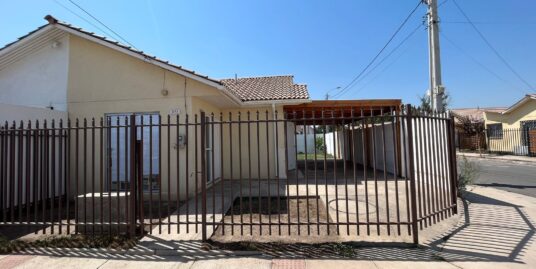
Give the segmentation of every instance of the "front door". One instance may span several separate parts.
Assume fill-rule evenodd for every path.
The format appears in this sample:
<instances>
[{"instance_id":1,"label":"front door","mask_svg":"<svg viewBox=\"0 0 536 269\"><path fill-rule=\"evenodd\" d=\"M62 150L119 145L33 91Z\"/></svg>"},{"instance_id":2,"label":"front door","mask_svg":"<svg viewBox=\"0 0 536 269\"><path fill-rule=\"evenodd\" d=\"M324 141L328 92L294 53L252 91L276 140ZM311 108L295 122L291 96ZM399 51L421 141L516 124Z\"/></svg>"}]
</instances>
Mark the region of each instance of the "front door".
<instances>
[{"instance_id":1,"label":"front door","mask_svg":"<svg viewBox=\"0 0 536 269\"><path fill-rule=\"evenodd\" d=\"M158 127L160 123L158 113L153 113L115 113L106 115L106 122L109 127L107 130L107 153L108 159L107 186L110 190L119 191L127 190L129 181L128 174L130 166L129 142L130 134L128 124L131 115L135 115L135 123L137 127L136 136L138 143L142 144L141 151L141 156L143 160L142 181L144 191L154 190L158 190L160 186L159 155L159 140L160 136Z\"/></svg>"}]
</instances>

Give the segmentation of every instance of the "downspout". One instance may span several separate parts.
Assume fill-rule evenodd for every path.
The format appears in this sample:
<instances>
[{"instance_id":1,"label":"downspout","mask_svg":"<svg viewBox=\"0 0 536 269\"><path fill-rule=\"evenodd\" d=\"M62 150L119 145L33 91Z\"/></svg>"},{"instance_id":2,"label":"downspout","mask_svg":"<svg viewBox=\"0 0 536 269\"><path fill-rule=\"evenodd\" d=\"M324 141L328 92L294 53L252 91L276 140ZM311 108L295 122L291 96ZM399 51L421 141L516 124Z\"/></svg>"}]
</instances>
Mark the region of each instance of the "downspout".
<instances>
[{"instance_id":1,"label":"downspout","mask_svg":"<svg viewBox=\"0 0 536 269\"><path fill-rule=\"evenodd\" d=\"M276 117L276 108L275 103L272 103L272 117L274 121L273 132L274 153L274 161L276 172L276 174L279 181L279 172L278 153L279 155L278 150L277 140L276 138L278 134L277 133L276 128L275 128L277 124Z\"/></svg>"}]
</instances>

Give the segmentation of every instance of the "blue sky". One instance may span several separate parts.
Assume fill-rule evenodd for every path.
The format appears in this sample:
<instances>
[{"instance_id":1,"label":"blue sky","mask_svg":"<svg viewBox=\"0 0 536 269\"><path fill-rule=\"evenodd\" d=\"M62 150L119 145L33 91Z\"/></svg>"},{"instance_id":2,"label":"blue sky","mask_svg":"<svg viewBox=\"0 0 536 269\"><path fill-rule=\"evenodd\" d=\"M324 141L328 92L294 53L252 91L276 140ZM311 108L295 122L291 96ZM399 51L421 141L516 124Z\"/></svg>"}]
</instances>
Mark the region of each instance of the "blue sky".
<instances>
[{"instance_id":1,"label":"blue sky","mask_svg":"<svg viewBox=\"0 0 536 269\"><path fill-rule=\"evenodd\" d=\"M277 0L265 1L158 1L154 0L124 1L101 1L75 0L82 6L138 48L144 51L214 78L224 78L237 76L255 76L289 74L295 75L295 82L307 84L313 98L322 99L328 90L348 84L364 67L384 44L398 26L416 4L417 0L391 1L364 0L354 1L318 1L314 0L292 1ZM444 84L452 97L451 107L508 106L529 92L536 92L536 89L529 90L493 53L478 36L455 6L452 0L447 0L439 9L442 36L441 42ZM536 0L457 0L459 4L491 43L519 74L532 85L536 85L536 16ZM427 31L422 27L385 61L341 98L346 99L402 98L404 102L415 103L428 87ZM100 30L65 9L59 3L84 17L90 19L67 0L45 0L41 1L2 1L0 13L0 42L1 46L44 24L43 16L50 13L61 20L101 34ZM423 4L387 49L384 56L421 23L427 8ZM444 36L453 41L456 47L447 41ZM470 57L476 59L480 64L475 63Z\"/></svg>"}]
</instances>

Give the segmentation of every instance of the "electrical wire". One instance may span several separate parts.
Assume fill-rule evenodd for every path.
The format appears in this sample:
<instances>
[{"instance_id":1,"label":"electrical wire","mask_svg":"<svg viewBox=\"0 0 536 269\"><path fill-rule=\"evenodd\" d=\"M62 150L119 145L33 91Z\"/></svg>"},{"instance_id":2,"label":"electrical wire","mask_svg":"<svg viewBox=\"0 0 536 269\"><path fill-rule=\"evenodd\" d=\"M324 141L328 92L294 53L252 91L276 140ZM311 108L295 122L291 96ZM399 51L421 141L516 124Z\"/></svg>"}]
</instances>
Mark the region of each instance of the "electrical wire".
<instances>
[{"instance_id":1,"label":"electrical wire","mask_svg":"<svg viewBox=\"0 0 536 269\"><path fill-rule=\"evenodd\" d=\"M384 57L372 68L365 74L363 76L360 80L355 83L357 83L363 80L370 74L375 70L384 62L406 42L422 27L422 24L419 24L416 28L409 33L402 41L398 43L396 47L394 48ZM370 82L360 88L356 91L353 93L356 93L360 91L365 88L366 85L370 84ZM379 74L384 73L385 69L379 72ZM341 94L337 96L334 97L340 97L344 95L345 94ZM374 79L378 77L376 75Z\"/></svg>"},{"instance_id":2,"label":"electrical wire","mask_svg":"<svg viewBox=\"0 0 536 269\"><path fill-rule=\"evenodd\" d=\"M499 80L507 84L511 87L523 93L523 94L527 94L527 92L521 90L511 82L503 78L496 73L485 65L479 61L469 53L467 52L458 45L451 39L444 34L446 33L440 32L441 36L451 45L459 51L469 59L486 71Z\"/></svg>"},{"instance_id":3,"label":"electrical wire","mask_svg":"<svg viewBox=\"0 0 536 269\"><path fill-rule=\"evenodd\" d=\"M78 4L72 0L67 0L71 3L77 7L82 11L92 18L100 24L110 31L117 37L123 41L130 46L137 50L138 50L137 48L120 35L105 24L82 7Z\"/></svg>"},{"instance_id":4,"label":"electrical wire","mask_svg":"<svg viewBox=\"0 0 536 269\"><path fill-rule=\"evenodd\" d=\"M494 53L503 63L517 78L531 90L535 88L523 78L506 60L492 45L485 37L483 34L476 26L471 20L468 16L461 8L458 4L456 0L452 0L455 5L460 12L466 19L467 21L477 33L479 36Z\"/></svg>"},{"instance_id":5,"label":"electrical wire","mask_svg":"<svg viewBox=\"0 0 536 269\"><path fill-rule=\"evenodd\" d=\"M337 95L339 96L343 94L353 87L354 85L355 87L355 82L367 71L383 52L401 30L408 21L416 11L422 3L422 1L418 1L418 3L411 11L392 35L386 43L372 59L359 74L352 79Z\"/></svg>"},{"instance_id":6,"label":"electrical wire","mask_svg":"<svg viewBox=\"0 0 536 269\"><path fill-rule=\"evenodd\" d=\"M63 8L71 13L89 24L97 29L104 35L110 36L112 35L108 32L104 30L92 22L75 12L71 9L61 3L57 0L54 0L54 2Z\"/></svg>"}]
</instances>

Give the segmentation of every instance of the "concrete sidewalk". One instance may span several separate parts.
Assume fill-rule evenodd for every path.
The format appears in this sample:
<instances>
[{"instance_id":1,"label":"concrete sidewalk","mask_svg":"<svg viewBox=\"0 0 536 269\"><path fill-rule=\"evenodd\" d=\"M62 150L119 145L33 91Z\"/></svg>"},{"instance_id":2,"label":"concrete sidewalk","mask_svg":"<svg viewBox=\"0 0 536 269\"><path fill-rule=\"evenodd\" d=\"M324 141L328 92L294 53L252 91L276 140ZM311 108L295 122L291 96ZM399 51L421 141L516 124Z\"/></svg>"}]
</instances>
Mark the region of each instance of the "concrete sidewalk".
<instances>
[{"instance_id":1,"label":"concrete sidewalk","mask_svg":"<svg viewBox=\"0 0 536 269\"><path fill-rule=\"evenodd\" d=\"M139 248L129 251L117 252L76 249L63 249L29 250L19 254L0 256L0 268L117 268L121 267L138 268L269 268L324 268L335 267L360 268L536 268L536 245L532 242L535 231L534 222L536 218L536 198L484 187L472 187L460 211L462 217L456 227L448 234L423 243L423 247L411 248L387 246L363 247L354 250L356 255L350 258L334 254L321 249L300 249L294 246L280 255L271 255L265 252L237 252L217 250L204 250L203 244L198 241L173 242L182 248L171 253L157 253Z\"/></svg>"},{"instance_id":2,"label":"concrete sidewalk","mask_svg":"<svg viewBox=\"0 0 536 269\"><path fill-rule=\"evenodd\" d=\"M521 162L532 163L536 163L536 157L521 156L509 155L500 155L484 153L473 153L461 152L457 152L457 156L464 156L470 158L482 158L507 161Z\"/></svg>"}]
</instances>

